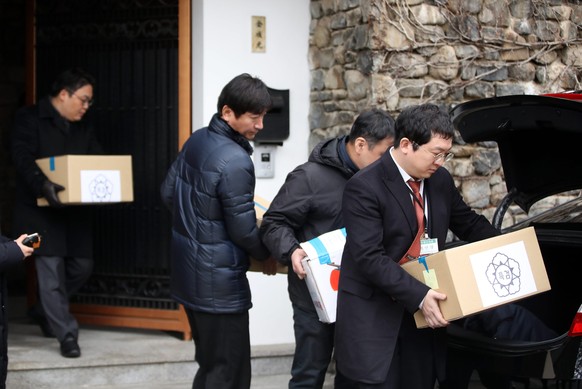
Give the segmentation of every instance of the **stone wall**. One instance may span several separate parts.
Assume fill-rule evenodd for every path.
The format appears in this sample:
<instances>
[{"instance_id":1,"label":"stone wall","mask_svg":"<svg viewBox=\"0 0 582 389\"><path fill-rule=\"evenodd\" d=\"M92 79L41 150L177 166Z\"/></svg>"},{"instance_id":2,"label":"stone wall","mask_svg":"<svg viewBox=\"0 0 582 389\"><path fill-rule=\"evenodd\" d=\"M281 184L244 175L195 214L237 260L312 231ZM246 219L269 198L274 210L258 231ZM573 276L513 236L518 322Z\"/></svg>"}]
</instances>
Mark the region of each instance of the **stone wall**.
<instances>
[{"instance_id":1,"label":"stone wall","mask_svg":"<svg viewBox=\"0 0 582 389\"><path fill-rule=\"evenodd\" d=\"M321 139L347 133L355 116L363 109L375 106L385 109L395 117L402 108L414 104L430 102L450 108L467 100L506 95L552 93L579 89L582 70L582 42L579 31L582 20L582 6L562 0L438 0L434 1L412 0L311 0L311 20L309 60L311 72L310 149ZM491 220L495 208L506 193L500 159L494 141L469 145L456 135L453 148L456 157L444 166L452 172L466 203ZM531 213L537 213L572 198L572 193L548 199L535 205ZM526 216L512 206L504 220L505 226Z\"/></svg>"}]
</instances>

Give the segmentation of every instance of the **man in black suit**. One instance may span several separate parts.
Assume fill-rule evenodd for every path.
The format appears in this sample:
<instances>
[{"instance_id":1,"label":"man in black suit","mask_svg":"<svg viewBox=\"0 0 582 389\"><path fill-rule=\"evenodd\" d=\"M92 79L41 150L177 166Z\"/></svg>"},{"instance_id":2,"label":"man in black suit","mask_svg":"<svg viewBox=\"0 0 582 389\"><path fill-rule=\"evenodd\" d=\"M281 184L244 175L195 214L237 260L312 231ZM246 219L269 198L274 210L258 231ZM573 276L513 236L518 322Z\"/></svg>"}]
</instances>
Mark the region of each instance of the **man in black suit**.
<instances>
[{"instance_id":1,"label":"man in black suit","mask_svg":"<svg viewBox=\"0 0 582 389\"><path fill-rule=\"evenodd\" d=\"M306 256L305 251L300 247L300 243L344 226L341 211L341 202L345 184L354 174L380 158L393 145L394 121L388 113L378 109L363 111L355 121L348 135L325 140L316 145L307 162L299 166L288 175L285 182L273 200L263 218L261 226L261 236L264 243L275 258L289 266L288 281L288 290L293 310L295 341L295 350L288 389L304 388L321 389L332 357L334 332L334 324L320 322L305 280L306 272L301 262Z\"/></svg>"},{"instance_id":2,"label":"man in black suit","mask_svg":"<svg viewBox=\"0 0 582 389\"><path fill-rule=\"evenodd\" d=\"M33 105L21 108L16 114L12 136L12 146L11 151L16 174L16 190L14 214L15 230L39 233L43 238L42 246L36 251L35 264L38 283L39 303L31 308L29 315L40 324L43 334L48 337L56 337L60 343L60 352L63 357L72 358L80 357L81 351L78 343L79 327L76 318L70 313L69 300L86 282L92 273L93 257L92 210L85 206L68 206L60 201L58 194L64 187L49 180L36 163L36 159L71 154L79 155L104 153L90 123L83 119L92 105L95 81L92 75L79 68L71 68L60 73L52 84L49 94ZM37 206L38 197L44 197L50 206Z\"/></svg>"},{"instance_id":3,"label":"man in black suit","mask_svg":"<svg viewBox=\"0 0 582 389\"><path fill-rule=\"evenodd\" d=\"M492 237L499 233L484 217L477 214L464 202L450 174L441 166L454 156L450 153L454 131L448 113L435 105L426 104L405 108L396 120L394 147L379 160L355 175L346 185L342 206L347 238L343 256L339 287L335 342L338 373L351 383L345 386L350 388L415 389L434 389L435 381L444 379L446 351L444 327L448 324L440 312L439 301L446 299L446 295L431 289L405 272L400 265L408 260L443 249L448 229L460 238L470 242ZM417 329L412 315L420 309L429 325L429 329ZM419 193L412 194L415 186L419 187Z\"/></svg>"}]
</instances>

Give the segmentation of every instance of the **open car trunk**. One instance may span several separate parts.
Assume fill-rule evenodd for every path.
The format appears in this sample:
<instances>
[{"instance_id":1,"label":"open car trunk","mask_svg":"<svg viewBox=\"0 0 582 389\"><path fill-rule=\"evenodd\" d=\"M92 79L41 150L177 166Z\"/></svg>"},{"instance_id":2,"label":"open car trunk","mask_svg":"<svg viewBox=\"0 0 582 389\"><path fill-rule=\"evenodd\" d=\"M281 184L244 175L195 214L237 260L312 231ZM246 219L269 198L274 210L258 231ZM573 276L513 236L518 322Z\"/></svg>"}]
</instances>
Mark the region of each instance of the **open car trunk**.
<instances>
[{"instance_id":1,"label":"open car trunk","mask_svg":"<svg viewBox=\"0 0 582 389\"><path fill-rule=\"evenodd\" d=\"M576 359L581 346L580 337L575 338L569 337L567 333L574 317L582 301L580 290L582 270L582 232L561 224L533 223L536 233L552 289L546 292L525 298L514 303L526 308L558 335L542 341L524 341L508 339L494 339L482 334L464 329L461 321L452 323L448 328L449 340L449 363L455 366L465 364L467 360L478 359L474 367L478 367L482 370L515 377L534 377L544 379L552 379L569 380L574 378ZM564 243L564 236L569 237Z\"/></svg>"},{"instance_id":2,"label":"open car trunk","mask_svg":"<svg viewBox=\"0 0 582 389\"><path fill-rule=\"evenodd\" d=\"M582 189L582 102L575 101L582 95L576 95L571 99L543 96L526 96L520 95L478 100L459 105L451 111L452 121L466 142L497 141L506 180L508 194L499 206L494 217L494 225L499 229L509 205L516 204L527 213L534 203L550 195ZM449 338L450 363L464 364L470 358L480 358L480 368L512 376L569 379L575 376L574 368L580 348L580 337L574 338L566 336L572 321L582 302L582 197L573 200L503 230L507 232L531 226L535 228L552 290L515 302L534 314L548 327L556 332L556 337L542 341L519 341L508 339L493 339L465 329L455 322L448 328Z\"/></svg>"}]
</instances>

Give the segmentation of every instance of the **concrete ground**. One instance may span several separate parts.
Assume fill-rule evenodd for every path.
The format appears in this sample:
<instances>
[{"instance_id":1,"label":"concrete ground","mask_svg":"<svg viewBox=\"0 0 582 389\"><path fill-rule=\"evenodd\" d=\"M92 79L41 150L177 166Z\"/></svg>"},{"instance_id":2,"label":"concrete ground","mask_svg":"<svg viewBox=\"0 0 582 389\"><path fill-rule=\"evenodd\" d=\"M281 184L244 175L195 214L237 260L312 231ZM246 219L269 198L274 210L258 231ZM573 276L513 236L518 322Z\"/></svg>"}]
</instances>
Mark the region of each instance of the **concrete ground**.
<instances>
[{"instance_id":1,"label":"concrete ground","mask_svg":"<svg viewBox=\"0 0 582 389\"><path fill-rule=\"evenodd\" d=\"M57 340L43 337L38 326L30 323L26 318L9 320L9 338L8 343L9 365L7 388L14 389L42 388L77 389L83 388L110 389L190 389L197 366L194 360L194 348L192 342L181 340L178 335L162 331L104 327L82 326L79 341L82 351L82 357L74 359L68 359L60 356ZM252 348L252 389L280 389L287 388L294 344L258 346ZM484 389L476 376L468 389ZM333 389L333 378L330 374L323 389ZM529 389L542 388L541 384L531 382ZM526 388L522 385L515 384L514 389Z\"/></svg>"}]
</instances>

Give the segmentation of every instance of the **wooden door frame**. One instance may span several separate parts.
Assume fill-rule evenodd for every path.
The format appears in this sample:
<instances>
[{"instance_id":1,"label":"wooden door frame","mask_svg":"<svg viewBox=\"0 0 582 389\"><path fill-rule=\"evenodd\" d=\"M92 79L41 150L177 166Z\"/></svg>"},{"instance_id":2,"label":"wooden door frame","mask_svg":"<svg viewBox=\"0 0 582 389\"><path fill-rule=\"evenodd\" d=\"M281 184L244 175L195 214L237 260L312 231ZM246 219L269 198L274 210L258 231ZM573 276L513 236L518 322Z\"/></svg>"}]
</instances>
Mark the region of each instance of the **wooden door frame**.
<instances>
[{"instance_id":1,"label":"wooden door frame","mask_svg":"<svg viewBox=\"0 0 582 389\"><path fill-rule=\"evenodd\" d=\"M178 72L178 115L179 149L191 134L192 117L192 29L191 0L179 0L178 39L178 63L179 67Z\"/></svg>"}]
</instances>

